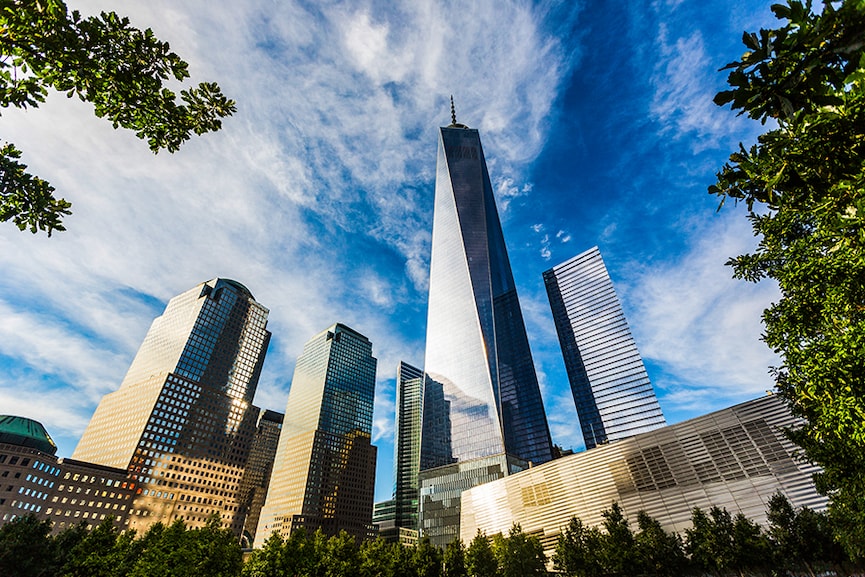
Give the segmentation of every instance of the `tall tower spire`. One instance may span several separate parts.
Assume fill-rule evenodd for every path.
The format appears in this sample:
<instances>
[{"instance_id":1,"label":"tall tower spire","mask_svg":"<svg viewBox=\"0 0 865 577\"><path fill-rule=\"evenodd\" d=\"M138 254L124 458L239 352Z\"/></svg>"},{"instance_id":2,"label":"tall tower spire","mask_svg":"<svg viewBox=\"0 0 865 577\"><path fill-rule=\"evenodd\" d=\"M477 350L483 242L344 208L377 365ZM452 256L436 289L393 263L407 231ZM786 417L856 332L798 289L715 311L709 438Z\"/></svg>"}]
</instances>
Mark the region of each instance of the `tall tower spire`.
<instances>
[{"instance_id":1,"label":"tall tower spire","mask_svg":"<svg viewBox=\"0 0 865 577\"><path fill-rule=\"evenodd\" d=\"M453 95L451 95L450 99L451 119L452 121L448 128L460 128L467 129L468 126L457 122Z\"/></svg>"},{"instance_id":2,"label":"tall tower spire","mask_svg":"<svg viewBox=\"0 0 865 577\"><path fill-rule=\"evenodd\" d=\"M419 478L421 530L435 545L444 547L459 535L459 494L462 489L498 478L527 467L529 462L539 464L552 459L552 443L494 197L478 131L456 123L440 129L434 207L421 440L421 461Z\"/></svg>"}]
</instances>

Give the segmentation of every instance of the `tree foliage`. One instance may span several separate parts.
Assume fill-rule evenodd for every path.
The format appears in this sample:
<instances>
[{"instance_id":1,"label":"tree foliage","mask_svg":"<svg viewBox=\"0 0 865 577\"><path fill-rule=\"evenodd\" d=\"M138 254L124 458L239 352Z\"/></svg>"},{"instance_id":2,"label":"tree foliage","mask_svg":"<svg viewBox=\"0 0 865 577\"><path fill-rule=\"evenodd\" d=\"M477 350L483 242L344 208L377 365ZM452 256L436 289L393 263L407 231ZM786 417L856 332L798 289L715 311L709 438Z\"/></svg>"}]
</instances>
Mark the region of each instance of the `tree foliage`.
<instances>
[{"instance_id":1,"label":"tree foliage","mask_svg":"<svg viewBox=\"0 0 865 577\"><path fill-rule=\"evenodd\" d=\"M815 567L822 563L839 564L843 562L843 555L833 538L829 520L825 514L816 512L808 508L795 509L785 495L777 493L770 499L767 515L769 525L767 532L772 548L774 566L780 569L797 570L804 568L809 575L815 575Z\"/></svg>"},{"instance_id":2,"label":"tree foliage","mask_svg":"<svg viewBox=\"0 0 865 577\"><path fill-rule=\"evenodd\" d=\"M447 545L444 551L443 558L443 563L444 575L447 577L468 577L466 566L466 549L464 544L461 539L457 538Z\"/></svg>"},{"instance_id":3,"label":"tree foliage","mask_svg":"<svg viewBox=\"0 0 865 577\"><path fill-rule=\"evenodd\" d=\"M8 0L0 4L0 107L35 108L45 101L50 88L92 104L96 115L110 121L114 127L130 129L147 142L153 153L163 149L174 152L193 135L221 129L221 119L235 112L235 103L224 96L216 84L207 82L180 91L180 97L164 85L168 81L182 81L189 77L188 65L149 29L142 31L131 26L129 20L112 12L103 12L98 16L84 17L77 11L69 11L62 0ZM42 231L65 230L61 219L70 213L70 203L54 197L54 189L45 181L25 172L26 166L18 161L22 154L8 142L0 150L0 221L12 220L20 230Z\"/></svg>"},{"instance_id":4,"label":"tree foliage","mask_svg":"<svg viewBox=\"0 0 865 577\"><path fill-rule=\"evenodd\" d=\"M499 575L506 577L542 576L547 575L546 566L546 558L540 540L535 536L524 533L519 524L514 524L506 537L501 535L495 535L493 542L493 551L498 564Z\"/></svg>"},{"instance_id":5,"label":"tree foliage","mask_svg":"<svg viewBox=\"0 0 865 577\"><path fill-rule=\"evenodd\" d=\"M41 521L31 515L17 518L0 527L0 575L7 577L47 577L54 574L55 569L54 558L54 552L49 535L51 531L51 521Z\"/></svg>"},{"instance_id":6,"label":"tree foliage","mask_svg":"<svg viewBox=\"0 0 865 577\"><path fill-rule=\"evenodd\" d=\"M637 562L636 542L632 531L621 507L617 502L613 502L611 508L602 512L604 533L603 545L601 552L603 565L607 573L627 575L636 575L640 571Z\"/></svg>"},{"instance_id":7,"label":"tree foliage","mask_svg":"<svg viewBox=\"0 0 865 577\"><path fill-rule=\"evenodd\" d=\"M688 562L684 554L682 541L678 534L666 532L658 521L642 511L637 514L638 533L633 533L620 505L614 501L610 509L602 512L603 531L596 527L586 527L579 518L574 517L560 535L553 558L554 568L565 575L576 577L596 577L602 575L635 575L679 576L687 574Z\"/></svg>"},{"instance_id":8,"label":"tree foliage","mask_svg":"<svg viewBox=\"0 0 865 577\"><path fill-rule=\"evenodd\" d=\"M760 527L740 513L734 517L725 509L713 506L707 514L699 508L695 508L692 513L692 528L687 530L685 548L694 567L704 572L720 575L733 571L740 575L744 575L746 571L758 571L762 573L769 559L769 545Z\"/></svg>"},{"instance_id":9,"label":"tree foliage","mask_svg":"<svg viewBox=\"0 0 865 577\"><path fill-rule=\"evenodd\" d=\"M765 342L781 356L783 365L773 370L778 390L795 414L807 420L804 427L792 435L809 459L823 467L817 486L832 498L830 508L838 523L840 537L852 555L865 556L865 66L865 1L825 2L817 15L809 2L790 0L771 8L783 25L776 29L744 34L743 41L748 50L739 60L727 65L729 89L718 94L714 100L764 123L770 119L777 127L760 136L756 144L747 149L742 145L717 175L717 183L709 188L710 193L744 203L759 245L752 253L730 259L736 277L752 281L775 279L782 297L764 312Z\"/></svg>"},{"instance_id":10,"label":"tree foliage","mask_svg":"<svg viewBox=\"0 0 865 577\"><path fill-rule=\"evenodd\" d=\"M479 529L476 535L472 540L467 549L466 554L466 565L467 571L470 577L496 577L498 569L498 563L488 538Z\"/></svg>"},{"instance_id":11,"label":"tree foliage","mask_svg":"<svg viewBox=\"0 0 865 577\"><path fill-rule=\"evenodd\" d=\"M682 538L676 533L667 533L658 521L643 511L640 511L637 516L638 532L635 536L637 563L644 573L661 577L675 577L685 574L688 566L688 561L684 553Z\"/></svg>"},{"instance_id":12,"label":"tree foliage","mask_svg":"<svg viewBox=\"0 0 865 577\"><path fill-rule=\"evenodd\" d=\"M602 548L603 537L599 529L595 527L587 527L578 517L572 517L568 525L559 536L553 558L553 564L556 571L571 577L596 577L604 573L604 567L599 554Z\"/></svg>"},{"instance_id":13,"label":"tree foliage","mask_svg":"<svg viewBox=\"0 0 865 577\"><path fill-rule=\"evenodd\" d=\"M319 530L309 535L301 529L284 538L275 533L241 565L241 549L233 533L221 527L218 516L211 517L205 527L189 528L179 521L168 526L156 524L140 537L133 531L119 531L111 518L89 531L84 523L71 526L52 537L50 522L23 516L0 527L0 574L4 577L139 577L143 576L288 577L494 577L546 575L546 558L539 539L514 525L507 535L496 534L491 541L480 531L467 549L458 538L443 550L423 538L415 545L390 544L381 539L358 542L345 532L329 537ZM695 508L686 546L692 557L686 558L679 534L666 532L658 521L641 511L637 516L637 531L629 538L615 535L628 525L620 507L603 511L603 528L586 526L575 516L560 535L553 558L556 574L580 577L673 576L780 575L785 570L806 568L811 577L832 570L839 574L862 573L862 566L850 563L843 550L831 541L831 517L807 509L795 510L785 498L776 495L768 508L770 524L766 533L741 515L731 516L725 509L713 508L707 513ZM617 567L611 559L615 551L632 561L627 567Z\"/></svg>"}]
</instances>

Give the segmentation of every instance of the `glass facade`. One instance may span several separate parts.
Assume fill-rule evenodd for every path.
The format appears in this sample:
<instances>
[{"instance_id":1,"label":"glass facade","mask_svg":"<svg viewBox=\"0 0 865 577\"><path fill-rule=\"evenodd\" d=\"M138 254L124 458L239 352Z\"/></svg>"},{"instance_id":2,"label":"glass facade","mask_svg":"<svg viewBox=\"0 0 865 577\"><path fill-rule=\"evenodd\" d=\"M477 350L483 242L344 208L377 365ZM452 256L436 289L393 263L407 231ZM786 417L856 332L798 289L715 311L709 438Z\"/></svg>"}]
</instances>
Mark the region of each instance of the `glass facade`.
<instances>
[{"instance_id":1,"label":"glass facade","mask_svg":"<svg viewBox=\"0 0 865 577\"><path fill-rule=\"evenodd\" d=\"M806 506L816 510L826 509L827 498L817 492L813 480L816 468L797 457L798 449L787 437L785 430L799 424L780 398L770 395L707 415L645 433L585 452L574 454L462 493L461 539L468 543L479 529L489 535L506 534L516 522L524 532L538 536L549 558L554 551L559 534L574 515L590 526L600 526L603 521L601 513L617 501L633 525L639 511L644 511L661 523L665 530L683 533L689 527L693 508L725 507L732 515L740 512L757 523L767 524L766 510L770 499L777 492L784 493L795 507Z\"/></svg>"},{"instance_id":2,"label":"glass facade","mask_svg":"<svg viewBox=\"0 0 865 577\"><path fill-rule=\"evenodd\" d=\"M509 455L519 461L542 463L553 458L549 430L478 131L456 124L439 130L425 368L425 383L420 470L449 466L494 456ZM426 474L429 485L421 498L421 533L432 538L433 527L443 527L453 520L454 510L458 518L459 497L440 497L435 488L434 475ZM466 471L460 486L469 486L484 477ZM445 522L438 516L447 514L452 518ZM509 467L500 467L504 475ZM446 542L433 540L443 546Z\"/></svg>"},{"instance_id":3,"label":"glass facade","mask_svg":"<svg viewBox=\"0 0 865 577\"><path fill-rule=\"evenodd\" d=\"M590 449L600 444L618 440L665 426L665 420L599 250L595 247L543 273L545 283L586 447Z\"/></svg>"},{"instance_id":4,"label":"glass facade","mask_svg":"<svg viewBox=\"0 0 865 577\"><path fill-rule=\"evenodd\" d=\"M249 456L240 485L239 494L239 501L245 513L242 539L241 543L245 547L252 547L261 511L266 498L269 482L281 432L284 415L275 411L263 410L260 416L257 429L251 445Z\"/></svg>"},{"instance_id":5,"label":"glass facade","mask_svg":"<svg viewBox=\"0 0 865 577\"><path fill-rule=\"evenodd\" d=\"M394 468L394 504L395 514L394 521L396 527L418 531L418 479L420 460L423 395L423 371L401 361L397 370L396 412Z\"/></svg>"},{"instance_id":6,"label":"glass facade","mask_svg":"<svg viewBox=\"0 0 865 577\"><path fill-rule=\"evenodd\" d=\"M258 548L275 531L286 537L295 529L306 528L310 533L319 528L331 536L342 529L358 538L367 538L375 535L372 519L376 457L376 448L371 445L372 419L377 360L372 355L372 344L366 337L341 324L336 324L311 339L305 346L296 364L285 412L285 417L266 499L255 536L255 544Z\"/></svg>"},{"instance_id":7,"label":"glass facade","mask_svg":"<svg viewBox=\"0 0 865 577\"><path fill-rule=\"evenodd\" d=\"M74 459L127 470L138 486L127 520L127 527L141 531L158 522L169 523L180 518L191 527L202 526L210 515L219 513L228 527L240 537L248 510L240 501L240 486L258 421L259 409L251 405L271 334L266 329L268 310L257 302L242 284L226 279L212 279L170 300L162 316L155 319L119 389L103 397L73 454Z\"/></svg>"}]
</instances>

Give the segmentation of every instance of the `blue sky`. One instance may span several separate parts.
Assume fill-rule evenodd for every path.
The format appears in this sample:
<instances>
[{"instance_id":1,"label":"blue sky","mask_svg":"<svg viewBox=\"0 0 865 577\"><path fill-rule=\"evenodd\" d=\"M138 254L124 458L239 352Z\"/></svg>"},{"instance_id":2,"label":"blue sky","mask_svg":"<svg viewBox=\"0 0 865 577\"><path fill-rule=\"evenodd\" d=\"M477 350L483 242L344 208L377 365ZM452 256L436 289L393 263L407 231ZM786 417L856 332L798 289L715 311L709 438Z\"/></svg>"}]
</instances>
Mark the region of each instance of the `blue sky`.
<instances>
[{"instance_id":1,"label":"blue sky","mask_svg":"<svg viewBox=\"0 0 865 577\"><path fill-rule=\"evenodd\" d=\"M778 295L775 286L734 281L723 262L755 244L741 206L716 212L717 201L705 191L738 141L752 142L764 128L710 102L726 79L718 69L742 53L741 32L775 25L767 1L551 2L309 2L250 0L240 3L194 1L133 3L71 0L70 6L86 14L113 9L127 14L138 27L150 27L188 61L194 81L216 80L239 107L221 132L194 139L175 154L151 155L145 143L93 116L91 106L55 93L36 111L3 110L1 136L24 151L24 161L74 204L67 231L46 239L0 225L0 413L28 416L42 422L58 443L60 456L69 456L101 396L117 388L149 326L172 296L217 275L242 281L269 310L273 337L256 398L258 406L283 411L295 360L307 339L338 320L370 337L379 362L374 434L379 453L376 500L390 496L395 369L399 360L422 366L438 126L449 124L449 95L454 94L459 121L480 130L555 443L578 450L583 444L541 277L543 271L597 244L601 249L668 421L676 422L764 394L772 385L766 367L779 362L760 341L759 313Z\"/></svg>"}]
</instances>

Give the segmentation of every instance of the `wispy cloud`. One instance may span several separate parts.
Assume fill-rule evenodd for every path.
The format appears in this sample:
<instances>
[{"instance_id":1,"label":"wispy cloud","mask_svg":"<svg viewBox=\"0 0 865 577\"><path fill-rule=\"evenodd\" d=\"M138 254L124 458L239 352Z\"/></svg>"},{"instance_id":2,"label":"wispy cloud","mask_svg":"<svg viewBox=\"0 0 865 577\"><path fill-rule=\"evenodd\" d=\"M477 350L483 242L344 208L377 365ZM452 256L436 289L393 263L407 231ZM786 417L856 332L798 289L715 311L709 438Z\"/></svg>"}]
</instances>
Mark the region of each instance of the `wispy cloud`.
<instances>
[{"instance_id":1,"label":"wispy cloud","mask_svg":"<svg viewBox=\"0 0 865 577\"><path fill-rule=\"evenodd\" d=\"M697 152L717 145L716 139L721 136L728 136L732 133L729 114L715 106L712 99L716 91L716 74L706 52L701 31L694 31L689 36L670 38L668 27L661 25L658 40L663 58L659 60L659 65L655 72L654 83L656 92L650 109L653 116L669 131L677 137L687 134L696 134L698 138L694 142L693 151Z\"/></svg>"},{"instance_id":2,"label":"wispy cloud","mask_svg":"<svg viewBox=\"0 0 865 577\"><path fill-rule=\"evenodd\" d=\"M697 414L761 395L773 386L767 368L780 363L778 359L759 339L762 332L760 321L762 311L778 296L777 287L767 281L757 284L750 284L731 278L731 270L723 264L731 257L751 250L754 242L747 223L740 213L732 211L707 224L695 222L688 252L680 258L648 267L634 268L632 276L615 283L629 308L628 318L643 356L663 371L655 379L665 410Z\"/></svg>"},{"instance_id":3,"label":"wispy cloud","mask_svg":"<svg viewBox=\"0 0 865 577\"><path fill-rule=\"evenodd\" d=\"M725 55L718 52L719 48L734 44L729 40L741 38L741 30L755 23L753 12L741 10L726 11L723 15L725 19L712 25L697 27L685 24L695 17L692 11L687 10L682 2L655 2L653 6L658 17L654 49L657 55L651 81L654 91L649 113L662 126L665 133L679 139L688 138L691 151L696 154L708 149L720 148L725 149L739 141L749 141L762 129L745 118L738 118L714 104L713 99L716 93L726 88L724 81L726 74L717 70L741 54L743 49L735 48ZM722 39L720 47L712 45ZM735 31L728 33L728 26Z\"/></svg>"},{"instance_id":4,"label":"wispy cloud","mask_svg":"<svg viewBox=\"0 0 865 577\"><path fill-rule=\"evenodd\" d=\"M270 311L269 327L275 334L256 400L281 410L296 356L308 338L337 319L370 336L380 359L376 435L390 435L385 416L392 411L392 387L385 386L399 358L421 356L435 161L435 127L449 123L448 95L455 94L460 120L483 130L487 156L514 182L524 182L519 170L543 148L547 118L570 69L573 49L545 31L546 8L517 1L445 4L429 1L382 5L345 3L316 4L254 0L240 5L156 2L119 6L103 0L80 0L70 6L85 13L116 9L128 14L135 26L150 27L188 61L194 80L216 80L239 107L220 132L192 140L177 154L152 155L141 141L95 118L88 105L53 94L39 110L3 112L4 137L21 147L32 170L49 180L75 205L66 232L48 240L0 227L3 353L35 373L47 372L65 386L89 391L84 402L42 418L49 430L76 430L88 417L100 394L115 388L153 317L172 296L208 278L224 276L241 280ZM0 394L7 399L20 383L0 376ZM123 295L132 286L144 300ZM519 184L518 194L528 194L531 188Z\"/></svg>"}]
</instances>

